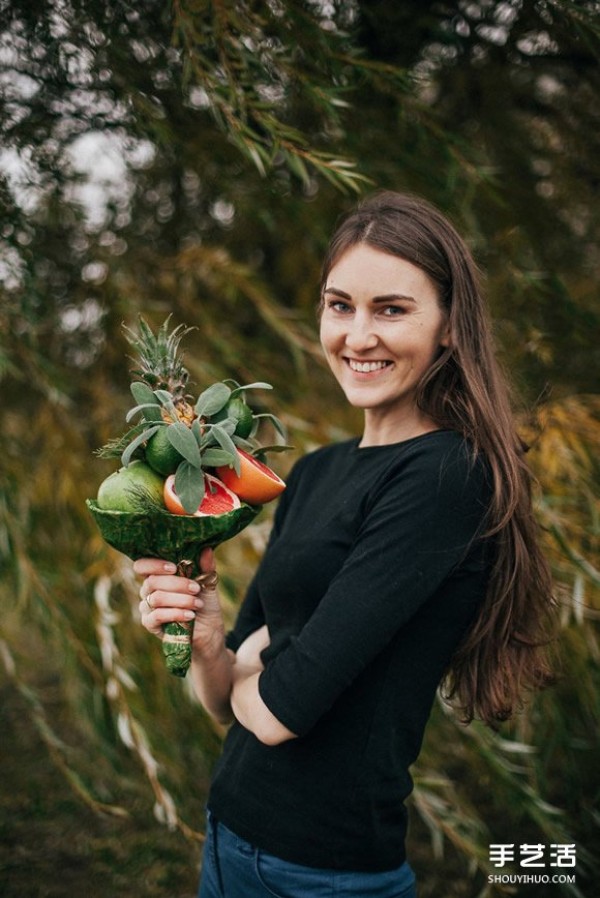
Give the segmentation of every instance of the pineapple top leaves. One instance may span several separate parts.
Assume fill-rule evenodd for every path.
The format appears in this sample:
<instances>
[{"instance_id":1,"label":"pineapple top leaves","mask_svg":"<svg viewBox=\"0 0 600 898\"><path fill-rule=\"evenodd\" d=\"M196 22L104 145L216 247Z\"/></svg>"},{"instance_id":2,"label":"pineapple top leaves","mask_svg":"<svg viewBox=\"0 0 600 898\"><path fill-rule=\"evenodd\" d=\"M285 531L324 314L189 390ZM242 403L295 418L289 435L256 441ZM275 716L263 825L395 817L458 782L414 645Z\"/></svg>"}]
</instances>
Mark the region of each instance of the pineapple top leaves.
<instances>
[{"instance_id":1,"label":"pineapple top leaves","mask_svg":"<svg viewBox=\"0 0 600 898\"><path fill-rule=\"evenodd\" d=\"M189 375L179 354L179 346L183 337L193 329L180 325L169 332L170 315L155 334L145 320L140 316L138 332L123 325L128 342L137 352L132 373L137 379L130 384L135 403L126 416L127 424L139 419L120 439L110 441L97 453L104 457L120 456L122 465L127 466L134 458L144 459L161 474L175 473L175 488L185 510L191 514L197 509L204 489L203 471L229 464L239 474L240 466L237 447L260 456L270 448L281 450L286 446L262 447L255 438L261 418L268 418L281 436L285 436L284 428L275 416L267 413L255 414L246 402L245 391L252 389L272 389L270 384L259 382L242 385L231 379L210 385L199 394L194 406L189 402L193 398L186 393ZM160 465L156 466L156 448L160 443Z\"/></svg>"},{"instance_id":2,"label":"pineapple top leaves","mask_svg":"<svg viewBox=\"0 0 600 898\"><path fill-rule=\"evenodd\" d=\"M139 322L139 329L137 333L125 326L122 326L129 343L137 351L137 358L133 360L139 367L131 370L133 374L138 376L153 389L164 389L171 394L175 402L183 399L189 375L178 352L181 339L194 329L181 324L169 333L168 329L171 315L164 321L155 335L146 321L140 315Z\"/></svg>"}]
</instances>

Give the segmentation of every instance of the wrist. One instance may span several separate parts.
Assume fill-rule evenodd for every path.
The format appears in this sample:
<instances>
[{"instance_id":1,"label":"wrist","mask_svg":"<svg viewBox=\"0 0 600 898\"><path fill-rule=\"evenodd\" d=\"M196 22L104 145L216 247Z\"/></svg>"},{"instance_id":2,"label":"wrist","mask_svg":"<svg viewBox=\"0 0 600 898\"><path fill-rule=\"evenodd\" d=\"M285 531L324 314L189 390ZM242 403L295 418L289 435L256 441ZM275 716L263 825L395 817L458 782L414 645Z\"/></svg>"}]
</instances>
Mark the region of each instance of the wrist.
<instances>
[{"instance_id":1,"label":"wrist","mask_svg":"<svg viewBox=\"0 0 600 898\"><path fill-rule=\"evenodd\" d=\"M204 666L211 666L231 654L227 648L226 649L224 628L222 626L212 630L208 636L204 636L201 641L197 639L192 642L192 662L196 661Z\"/></svg>"}]
</instances>

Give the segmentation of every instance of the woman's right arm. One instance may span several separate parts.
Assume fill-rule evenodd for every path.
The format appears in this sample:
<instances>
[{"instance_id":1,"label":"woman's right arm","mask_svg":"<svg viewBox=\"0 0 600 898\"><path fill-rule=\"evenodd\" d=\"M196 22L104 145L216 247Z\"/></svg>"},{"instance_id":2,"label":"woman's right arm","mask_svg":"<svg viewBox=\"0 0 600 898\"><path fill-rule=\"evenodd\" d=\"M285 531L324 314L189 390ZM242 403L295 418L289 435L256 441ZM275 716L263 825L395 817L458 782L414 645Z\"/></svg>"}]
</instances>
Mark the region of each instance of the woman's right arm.
<instances>
[{"instance_id":1,"label":"woman's right arm","mask_svg":"<svg viewBox=\"0 0 600 898\"><path fill-rule=\"evenodd\" d=\"M234 665L236 680L258 673L264 669L259 655L271 642L266 624L261 626L246 638L235 653L226 648L224 628L219 598L216 587L201 587L194 581L175 575L175 567L157 559L140 559L134 563L134 572L146 578L140 590L140 613L143 626L162 641L164 624L175 621L188 623L193 620L191 677L195 692L206 711L220 723L227 724L233 720L230 698L234 680ZM202 571L207 572L215 570L213 552L205 549L200 560Z\"/></svg>"},{"instance_id":2,"label":"woman's right arm","mask_svg":"<svg viewBox=\"0 0 600 898\"><path fill-rule=\"evenodd\" d=\"M171 622L189 623L193 620L191 677L196 694L207 712L222 724L230 723L233 718L230 702L235 656L225 646L225 632L219 598L216 587L201 586L195 581L176 575L175 568L157 559L140 559L133 564L135 573L145 578L140 590L140 613L143 626L162 641L164 625ZM200 565L203 572L215 571L213 550L208 549L201 552Z\"/></svg>"}]
</instances>

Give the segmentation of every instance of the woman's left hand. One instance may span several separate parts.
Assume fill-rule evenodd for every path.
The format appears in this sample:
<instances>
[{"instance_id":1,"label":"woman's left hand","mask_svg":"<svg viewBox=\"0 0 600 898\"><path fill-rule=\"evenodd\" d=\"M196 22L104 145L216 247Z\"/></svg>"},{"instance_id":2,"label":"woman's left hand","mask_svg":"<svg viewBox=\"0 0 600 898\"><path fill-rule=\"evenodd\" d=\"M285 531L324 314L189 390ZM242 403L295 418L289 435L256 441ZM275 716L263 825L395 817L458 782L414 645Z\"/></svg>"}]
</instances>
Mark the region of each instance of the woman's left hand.
<instances>
[{"instance_id":1,"label":"woman's left hand","mask_svg":"<svg viewBox=\"0 0 600 898\"><path fill-rule=\"evenodd\" d=\"M262 671L264 667L260 656L262 651L270 645L270 635L266 624L261 627L249 635L239 647L235 655L235 662L238 669L242 668L246 670Z\"/></svg>"}]
</instances>

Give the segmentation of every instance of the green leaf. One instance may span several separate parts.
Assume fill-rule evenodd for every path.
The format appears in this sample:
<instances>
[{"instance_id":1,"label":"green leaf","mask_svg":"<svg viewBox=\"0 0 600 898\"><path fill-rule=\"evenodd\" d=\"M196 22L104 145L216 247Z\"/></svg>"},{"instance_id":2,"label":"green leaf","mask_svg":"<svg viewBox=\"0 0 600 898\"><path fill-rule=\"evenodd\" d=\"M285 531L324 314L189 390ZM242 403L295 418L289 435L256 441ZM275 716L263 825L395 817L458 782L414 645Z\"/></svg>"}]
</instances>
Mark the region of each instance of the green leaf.
<instances>
[{"instance_id":1,"label":"green leaf","mask_svg":"<svg viewBox=\"0 0 600 898\"><path fill-rule=\"evenodd\" d=\"M191 431L196 440L196 441L200 446L203 439L202 428L199 419L195 418L191 426Z\"/></svg>"},{"instance_id":2,"label":"green leaf","mask_svg":"<svg viewBox=\"0 0 600 898\"><path fill-rule=\"evenodd\" d=\"M197 400L195 408L196 414L200 417L209 417L222 409L230 398L231 394L231 390L225 383L215 383L201 393Z\"/></svg>"},{"instance_id":3,"label":"green leaf","mask_svg":"<svg viewBox=\"0 0 600 898\"><path fill-rule=\"evenodd\" d=\"M262 460L262 456L267 453L281 453L287 451L295 450L296 447L290 445L274 444L276 445L263 446L253 449L250 454L255 456Z\"/></svg>"},{"instance_id":4,"label":"green leaf","mask_svg":"<svg viewBox=\"0 0 600 898\"><path fill-rule=\"evenodd\" d=\"M285 439L287 435L286 430L282 423L275 415L268 413L262 413L254 415L254 419L265 418L269 419L279 434Z\"/></svg>"},{"instance_id":5,"label":"green leaf","mask_svg":"<svg viewBox=\"0 0 600 898\"><path fill-rule=\"evenodd\" d=\"M95 451L95 454L102 458L120 458L123 452L134 438L144 430L147 429L147 422L140 421L125 433L119 437L111 440Z\"/></svg>"},{"instance_id":6,"label":"green leaf","mask_svg":"<svg viewBox=\"0 0 600 898\"><path fill-rule=\"evenodd\" d=\"M233 417L228 417L210 426L213 427L217 426L231 436L233 435L237 426L238 419Z\"/></svg>"},{"instance_id":7,"label":"green leaf","mask_svg":"<svg viewBox=\"0 0 600 898\"><path fill-rule=\"evenodd\" d=\"M169 391L158 389L153 391L153 395L158 399L161 405L167 405L173 403L173 395Z\"/></svg>"},{"instance_id":8,"label":"green leaf","mask_svg":"<svg viewBox=\"0 0 600 898\"><path fill-rule=\"evenodd\" d=\"M145 403L136 406L129 411L126 416L126 421L130 422L132 418L140 412L143 412L143 416L146 421L157 422L163 420L160 411L160 407L153 403Z\"/></svg>"},{"instance_id":9,"label":"green leaf","mask_svg":"<svg viewBox=\"0 0 600 898\"><path fill-rule=\"evenodd\" d=\"M205 494L205 485L204 476L200 470L195 466L184 460L180 464L177 469L175 476L175 489L185 511L189 514L194 514L200 505Z\"/></svg>"},{"instance_id":10,"label":"green leaf","mask_svg":"<svg viewBox=\"0 0 600 898\"><path fill-rule=\"evenodd\" d=\"M229 465L231 466L236 462L232 454L224 449L215 447L211 447L202 452L202 462L203 468L210 467L219 467L225 465Z\"/></svg>"},{"instance_id":11,"label":"green leaf","mask_svg":"<svg viewBox=\"0 0 600 898\"><path fill-rule=\"evenodd\" d=\"M243 449L250 454L254 453L256 449L256 444L252 442L237 435L235 435L231 438L236 446Z\"/></svg>"},{"instance_id":12,"label":"green leaf","mask_svg":"<svg viewBox=\"0 0 600 898\"><path fill-rule=\"evenodd\" d=\"M168 426L167 435L170 443L189 464L196 468L201 468L201 459L199 445L194 435L186 425L178 421Z\"/></svg>"},{"instance_id":13,"label":"green leaf","mask_svg":"<svg viewBox=\"0 0 600 898\"><path fill-rule=\"evenodd\" d=\"M273 389L272 385L264 382L257 382L246 385L239 386L231 392L232 397L246 390L251 389Z\"/></svg>"},{"instance_id":14,"label":"green leaf","mask_svg":"<svg viewBox=\"0 0 600 898\"><path fill-rule=\"evenodd\" d=\"M173 397L171 393L167 391L158 389L153 392L160 402L161 405L171 414L173 418L177 417L176 409L173 401Z\"/></svg>"},{"instance_id":15,"label":"green leaf","mask_svg":"<svg viewBox=\"0 0 600 898\"><path fill-rule=\"evenodd\" d=\"M158 430L160 425L155 425L141 432L126 448L121 457L121 462L124 467L127 467L132 458L133 454L140 445L151 438Z\"/></svg>"},{"instance_id":16,"label":"green leaf","mask_svg":"<svg viewBox=\"0 0 600 898\"><path fill-rule=\"evenodd\" d=\"M161 421L161 407L160 402L149 385L143 382L134 381L130 385L130 390L137 404L135 409L133 409L129 412L126 420L129 421L132 416L139 411L143 411L143 416L146 421Z\"/></svg>"},{"instance_id":17,"label":"green leaf","mask_svg":"<svg viewBox=\"0 0 600 898\"><path fill-rule=\"evenodd\" d=\"M219 425L213 425L212 430L213 435L222 448L232 456L232 462L235 472L239 475L241 470L239 456L234 443L230 435Z\"/></svg>"},{"instance_id":18,"label":"green leaf","mask_svg":"<svg viewBox=\"0 0 600 898\"><path fill-rule=\"evenodd\" d=\"M130 390L134 399L138 405L146 404L146 403L160 406L160 402L149 385L143 382L135 381L130 384Z\"/></svg>"}]
</instances>

